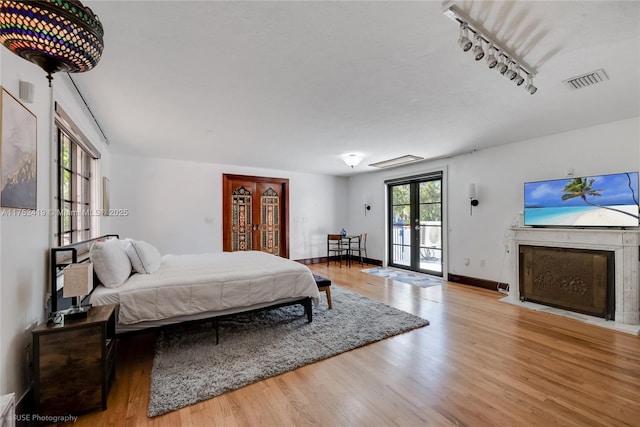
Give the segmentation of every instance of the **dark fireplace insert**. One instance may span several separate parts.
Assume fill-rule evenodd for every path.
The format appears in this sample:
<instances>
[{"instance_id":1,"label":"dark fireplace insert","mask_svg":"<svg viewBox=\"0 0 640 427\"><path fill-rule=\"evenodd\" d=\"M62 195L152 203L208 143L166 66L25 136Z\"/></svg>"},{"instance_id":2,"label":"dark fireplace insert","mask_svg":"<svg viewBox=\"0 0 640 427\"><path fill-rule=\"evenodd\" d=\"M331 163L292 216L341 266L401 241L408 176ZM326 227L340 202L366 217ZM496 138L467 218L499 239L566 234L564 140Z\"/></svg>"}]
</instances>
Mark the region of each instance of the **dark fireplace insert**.
<instances>
[{"instance_id":1,"label":"dark fireplace insert","mask_svg":"<svg viewBox=\"0 0 640 427\"><path fill-rule=\"evenodd\" d=\"M614 252L594 250L520 245L519 250L519 276L520 299L599 317L614 321L615 303L615 279Z\"/></svg>"}]
</instances>

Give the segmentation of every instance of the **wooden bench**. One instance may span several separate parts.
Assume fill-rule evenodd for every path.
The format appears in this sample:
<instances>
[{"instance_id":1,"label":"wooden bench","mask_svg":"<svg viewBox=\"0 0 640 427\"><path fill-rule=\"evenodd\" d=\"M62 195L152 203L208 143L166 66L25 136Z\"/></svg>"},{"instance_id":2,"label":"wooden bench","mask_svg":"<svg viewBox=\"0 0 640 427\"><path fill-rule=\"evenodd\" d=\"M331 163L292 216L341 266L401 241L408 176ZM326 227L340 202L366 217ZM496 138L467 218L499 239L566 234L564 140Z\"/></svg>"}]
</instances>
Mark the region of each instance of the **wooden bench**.
<instances>
[{"instance_id":1,"label":"wooden bench","mask_svg":"<svg viewBox=\"0 0 640 427\"><path fill-rule=\"evenodd\" d=\"M320 292L324 291L327 297L328 307L330 309L332 309L331 293L330 288L332 282L329 279L319 275L313 274L316 283Z\"/></svg>"}]
</instances>

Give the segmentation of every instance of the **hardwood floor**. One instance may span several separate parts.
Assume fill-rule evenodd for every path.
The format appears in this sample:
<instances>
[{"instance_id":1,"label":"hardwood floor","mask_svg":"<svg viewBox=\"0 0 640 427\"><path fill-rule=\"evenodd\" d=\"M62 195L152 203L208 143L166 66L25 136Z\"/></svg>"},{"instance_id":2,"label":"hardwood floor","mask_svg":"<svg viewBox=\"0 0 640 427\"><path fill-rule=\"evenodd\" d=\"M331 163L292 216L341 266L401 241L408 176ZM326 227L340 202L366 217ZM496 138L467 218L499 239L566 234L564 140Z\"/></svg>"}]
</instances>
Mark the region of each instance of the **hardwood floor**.
<instances>
[{"instance_id":1,"label":"hardwood floor","mask_svg":"<svg viewBox=\"0 0 640 427\"><path fill-rule=\"evenodd\" d=\"M640 338L550 314L533 311L497 301L504 295L496 292L449 283L429 288L421 288L362 273L356 264L351 268L319 264L310 266L314 272L330 278L334 283L430 320L429 326L369 345L156 418L146 417L154 340L152 333L122 339L119 343L117 377L108 402L108 410L82 415L73 426L388 426L638 426L640 422Z\"/></svg>"}]
</instances>

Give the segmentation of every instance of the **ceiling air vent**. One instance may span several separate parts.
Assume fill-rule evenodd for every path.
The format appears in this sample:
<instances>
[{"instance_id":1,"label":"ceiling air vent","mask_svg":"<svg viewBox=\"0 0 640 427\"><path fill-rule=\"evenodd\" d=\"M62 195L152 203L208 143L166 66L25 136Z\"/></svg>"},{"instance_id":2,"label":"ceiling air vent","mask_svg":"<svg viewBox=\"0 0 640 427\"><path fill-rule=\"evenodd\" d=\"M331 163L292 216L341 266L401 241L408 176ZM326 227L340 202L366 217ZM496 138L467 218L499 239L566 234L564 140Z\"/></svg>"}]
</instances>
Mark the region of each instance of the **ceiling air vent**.
<instances>
[{"instance_id":1,"label":"ceiling air vent","mask_svg":"<svg viewBox=\"0 0 640 427\"><path fill-rule=\"evenodd\" d=\"M603 68L595 71L578 76L574 77L568 79L563 81L570 89L578 89L594 85L609 80L609 78Z\"/></svg>"}]
</instances>

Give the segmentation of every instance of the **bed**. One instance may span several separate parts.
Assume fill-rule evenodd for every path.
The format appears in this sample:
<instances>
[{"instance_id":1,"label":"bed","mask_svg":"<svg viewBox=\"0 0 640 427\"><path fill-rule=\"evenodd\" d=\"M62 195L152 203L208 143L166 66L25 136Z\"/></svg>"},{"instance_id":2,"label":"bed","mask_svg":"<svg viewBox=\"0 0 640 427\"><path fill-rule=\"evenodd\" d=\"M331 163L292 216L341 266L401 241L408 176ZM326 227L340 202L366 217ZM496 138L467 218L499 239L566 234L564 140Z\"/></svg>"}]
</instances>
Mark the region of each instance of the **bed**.
<instances>
[{"instance_id":1,"label":"bed","mask_svg":"<svg viewBox=\"0 0 640 427\"><path fill-rule=\"evenodd\" d=\"M299 304L305 308L308 322L312 322L312 305L319 302L319 294L313 275L307 266L294 261L257 251L208 253L185 255L161 255L148 243L130 240L120 240L114 235L76 244L52 249L52 276L69 263L92 261L97 278L94 288L88 299L92 305L120 304L116 332L120 334L148 329L188 321L215 319L242 312ZM109 246L108 256L98 256L96 248ZM123 258L121 252L115 249L114 245L120 246L128 256ZM78 255L84 248L84 256Z\"/></svg>"}]
</instances>

